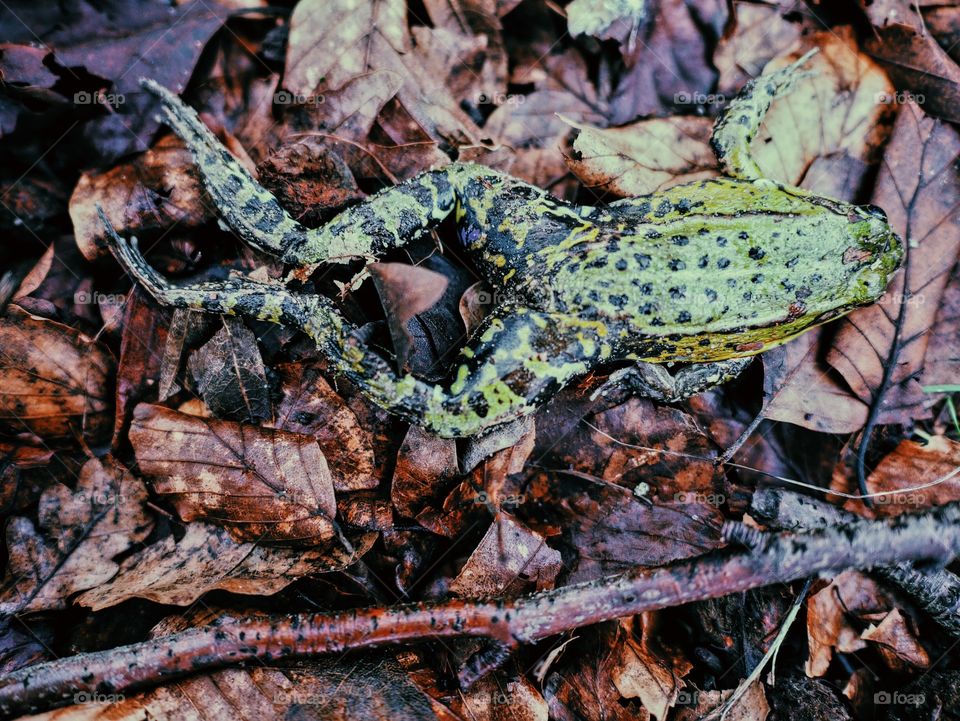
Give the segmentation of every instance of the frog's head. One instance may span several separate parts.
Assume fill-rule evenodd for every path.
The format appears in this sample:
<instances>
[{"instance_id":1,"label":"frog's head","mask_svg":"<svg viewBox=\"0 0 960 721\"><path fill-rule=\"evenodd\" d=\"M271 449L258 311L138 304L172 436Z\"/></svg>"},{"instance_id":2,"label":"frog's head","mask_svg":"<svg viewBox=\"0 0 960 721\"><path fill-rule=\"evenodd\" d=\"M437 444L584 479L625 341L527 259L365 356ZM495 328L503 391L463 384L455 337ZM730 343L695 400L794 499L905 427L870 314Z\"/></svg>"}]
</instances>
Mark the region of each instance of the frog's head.
<instances>
[{"instance_id":1,"label":"frog's head","mask_svg":"<svg viewBox=\"0 0 960 721\"><path fill-rule=\"evenodd\" d=\"M903 245L901 240L891 228L884 211L876 205L850 206L848 217L851 243L843 257L844 264L849 267L850 291L856 305L873 302L882 296L893 274L899 266L903 257Z\"/></svg>"}]
</instances>

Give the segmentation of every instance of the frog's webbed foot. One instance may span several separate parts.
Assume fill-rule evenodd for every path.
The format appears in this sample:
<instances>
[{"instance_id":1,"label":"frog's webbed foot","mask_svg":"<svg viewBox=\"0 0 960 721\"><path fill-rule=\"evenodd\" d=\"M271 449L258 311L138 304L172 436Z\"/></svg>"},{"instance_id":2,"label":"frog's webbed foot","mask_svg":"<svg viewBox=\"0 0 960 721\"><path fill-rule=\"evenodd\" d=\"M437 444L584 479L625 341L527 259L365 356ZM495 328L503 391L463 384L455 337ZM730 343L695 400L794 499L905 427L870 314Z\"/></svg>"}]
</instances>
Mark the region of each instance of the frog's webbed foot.
<instances>
[{"instance_id":1,"label":"frog's webbed foot","mask_svg":"<svg viewBox=\"0 0 960 721\"><path fill-rule=\"evenodd\" d=\"M754 357L746 357L713 362L691 364L682 368L675 374L671 374L664 365L645 362L639 362L634 365L612 373L605 383L592 394L592 399L607 394L614 390L622 390L638 396L646 397L661 403L675 403L736 378L752 361Z\"/></svg>"},{"instance_id":2,"label":"frog's webbed foot","mask_svg":"<svg viewBox=\"0 0 960 721\"><path fill-rule=\"evenodd\" d=\"M811 76L813 72L802 72L798 70L819 50L815 48L787 67L755 78L749 81L723 112L716 122L711 139L711 145L722 167L729 176L747 180L756 180L764 177L750 151L750 144L755 136L764 117L774 99L790 92L797 82Z\"/></svg>"}]
</instances>

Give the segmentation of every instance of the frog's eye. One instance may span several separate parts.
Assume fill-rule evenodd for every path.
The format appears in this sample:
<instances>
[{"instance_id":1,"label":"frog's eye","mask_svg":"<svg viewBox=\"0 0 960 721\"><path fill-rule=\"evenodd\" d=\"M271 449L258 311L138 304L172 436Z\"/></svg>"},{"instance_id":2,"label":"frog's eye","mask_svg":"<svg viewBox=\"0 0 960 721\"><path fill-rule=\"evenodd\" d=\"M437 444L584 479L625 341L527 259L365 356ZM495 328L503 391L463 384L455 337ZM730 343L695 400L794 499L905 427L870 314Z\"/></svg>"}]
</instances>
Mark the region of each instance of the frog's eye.
<instances>
[{"instance_id":1,"label":"frog's eye","mask_svg":"<svg viewBox=\"0 0 960 721\"><path fill-rule=\"evenodd\" d=\"M868 204L860 206L860 209L873 218L874 218L887 222L887 215L883 209L875 205Z\"/></svg>"}]
</instances>

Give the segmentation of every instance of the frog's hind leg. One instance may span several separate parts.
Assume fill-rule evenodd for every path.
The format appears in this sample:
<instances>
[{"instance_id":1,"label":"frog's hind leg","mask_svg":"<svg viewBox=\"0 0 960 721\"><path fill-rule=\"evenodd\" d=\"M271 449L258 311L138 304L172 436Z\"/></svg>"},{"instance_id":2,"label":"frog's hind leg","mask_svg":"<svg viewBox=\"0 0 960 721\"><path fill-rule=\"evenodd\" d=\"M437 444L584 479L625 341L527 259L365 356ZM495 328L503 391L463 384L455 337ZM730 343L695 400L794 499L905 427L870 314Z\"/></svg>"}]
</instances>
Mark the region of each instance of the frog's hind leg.
<instances>
[{"instance_id":1,"label":"frog's hind leg","mask_svg":"<svg viewBox=\"0 0 960 721\"><path fill-rule=\"evenodd\" d=\"M612 389L622 389L634 395L649 398L660 403L674 403L682 401L706 390L734 379L752 362L753 356L711 362L695 363L683 367L675 374L671 374L664 365L647 362L638 362L634 365L612 373L606 382L593 393L593 398L609 393Z\"/></svg>"},{"instance_id":2,"label":"frog's hind leg","mask_svg":"<svg viewBox=\"0 0 960 721\"><path fill-rule=\"evenodd\" d=\"M751 153L750 144L758 131L759 127L773 100L789 92L798 81L808 77L813 73L798 71L819 49L815 48L787 67L750 80L726 108L716 122L711 139L711 145L722 167L729 176L746 180L756 180L764 177Z\"/></svg>"},{"instance_id":3,"label":"frog's hind leg","mask_svg":"<svg viewBox=\"0 0 960 721\"><path fill-rule=\"evenodd\" d=\"M308 266L330 261L346 261L357 256L375 256L390 248L398 247L440 222L452 211L455 200L454 190L448 179L451 170L428 171L406 182L378 193L366 201L344 211L321 228L308 229L292 218L269 192L260 185L221 144L193 110L172 93L154 81L143 79L142 85L159 98L168 124L183 139L198 165L206 187L227 225L249 244L290 264Z\"/></svg>"}]
</instances>

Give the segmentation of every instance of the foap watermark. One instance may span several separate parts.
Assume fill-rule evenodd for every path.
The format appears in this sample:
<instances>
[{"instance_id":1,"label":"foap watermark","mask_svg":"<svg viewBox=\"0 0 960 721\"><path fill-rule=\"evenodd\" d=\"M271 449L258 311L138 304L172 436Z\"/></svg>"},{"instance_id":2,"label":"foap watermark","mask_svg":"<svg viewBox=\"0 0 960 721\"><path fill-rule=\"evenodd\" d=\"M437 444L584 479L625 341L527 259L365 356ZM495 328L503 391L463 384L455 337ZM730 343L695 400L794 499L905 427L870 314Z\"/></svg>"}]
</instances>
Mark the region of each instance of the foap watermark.
<instances>
[{"instance_id":1,"label":"foap watermark","mask_svg":"<svg viewBox=\"0 0 960 721\"><path fill-rule=\"evenodd\" d=\"M875 96L875 102L878 104L904 104L908 102L912 102L922 106L925 102L925 95L921 93L915 93L908 91L884 91L878 92Z\"/></svg>"},{"instance_id":2,"label":"foap watermark","mask_svg":"<svg viewBox=\"0 0 960 721\"><path fill-rule=\"evenodd\" d=\"M525 503L527 497L523 494L508 494L493 496L484 491L482 491L472 498L474 504L490 505L497 501L501 508L517 507Z\"/></svg>"},{"instance_id":3,"label":"foap watermark","mask_svg":"<svg viewBox=\"0 0 960 721\"><path fill-rule=\"evenodd\" d=\"M526 96L522 94L500 93L484 93L479 94L476 99L477 105L493 105L497 106L504 105L520 105L525 102Z\"/></svg>"},{"instance_id":4,"label":"foap watermark","mask_svg":"<svg viewBox=\"0 0 960 721\"><path fill-rule=\"evenodd\" d=\"M281 89L274 93L273 98L274 105L283 105L316 106L326 103L324 94L315 94L307 95L296 93Z\"/></svg>"},{"instance_id":5,"label":"foap watermark","mask_svg":"<svg viewBox=\"0 0 960 721\"><path fill-rule=\"evenodd\" d=\"M126 300L126 294L107 294L103 293L80 290L74 294L74 304L79 305L122 305Z\"/></svg>"},{"instance_id":6,"label":"foap watermark","mask_svg":"<svg viewBox=\"0 0 960 721\"><path fill-rule=\"evenodd\" d=\"M113 704L125 701L125 695L121 693L116 693L110 694L91 692L76 692L73 697L73 704Z\"/></svg>"},{"instance_id":7,"label":"foap watermark","mask_svg":"<svg viewBox=\"0 0 960 721\"><path fill-rule=\"evenodd\" d=\"M683 504L690 504L709 505L719 507L727 501L725 495L720 493L692 491L682 491L674 494L674 501Z\"/></svg>"},{"instance_id":8,"label":"foap watermark","mask_svg":"<svg viewBox=\"0 0 960 721\"><path fill-rule=\"evenodd\" d=\"M708 94L697 91L690 92L682 91L674 94L674 104L679 106L688 105L699 106L718 105L722 105L726 103L726 96L720 93L712 94Z\"/></svg>"},{"instance_id":9,"label":"foap watermark","mask_svg":"<svg viewBox=\"0 0 960 721\"><path fill-rule=\"evenodd\" d=\"M926 493L918 492L906 492L893 491L889 492L885 492L880 495L871 497L875 504L880 505L919 506L926 506L930 503Z\"/></svg>"},{"instance_id":10,"label":"foap watermark","mask_svg":"<svg viewBox=\"0 0 960 721\"><path fill-rule=\"evenodd\" d=\"M700 691L693 689L682 689L677 696L675 706L690 706L695 707L699 705L700 701Z\"/></svg>"},{"instance_id":11,"label":"foap watermark","mask_svg":"<svg viewBox=\"0 0 960 721\"><path fill-rule=\"evenodd\" d=\"M73 97L73 102L75 105L86 106L100 105L109 106L114 108L118 107L126 102L125 95L121 93L107 93L101 90L92 92L86 91L76 92Z\"/></svg>"},{"instance_id":12,"label":"foap watermark","mask_svg":"<svg viewBox=\"0 0 960 721\"><path fill-rule=\"evenodd\" d=\"M919 707L925 703L925 694L921 693L908 694L900 691L879 691L874 694L874 705L889 705L912 706Z\"/></svg>"}]
</instances>

